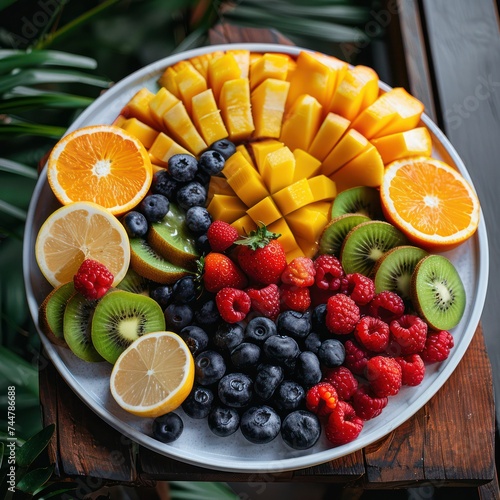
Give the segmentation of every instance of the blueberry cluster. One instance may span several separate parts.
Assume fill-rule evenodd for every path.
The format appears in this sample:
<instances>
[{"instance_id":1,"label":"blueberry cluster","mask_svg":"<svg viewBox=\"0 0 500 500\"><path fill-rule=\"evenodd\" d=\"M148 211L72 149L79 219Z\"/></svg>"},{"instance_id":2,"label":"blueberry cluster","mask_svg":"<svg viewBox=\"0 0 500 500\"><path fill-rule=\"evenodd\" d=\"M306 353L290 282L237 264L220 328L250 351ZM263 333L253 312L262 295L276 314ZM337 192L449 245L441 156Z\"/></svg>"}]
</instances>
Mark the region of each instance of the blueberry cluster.
<instances>
[{"instance_id":1,"label":"blueberry cluster","mask_svg":"<svg viewBox=\"0 0 500 500\"><path fill-rule=\"evenodd\" d=\"M182 327L180 334L192 352L195 362L195 383L192 391L182 405L183 412L190 418L207 420L208 427L217 436L228 436L239 430L249 442L260 444L268 443L280 434L284 442L293 449L302 450L314 446L322 432L318 417L306 409L306 395L309 388L321 381L325 369L343 365L345 354L343 343L326 332L324 304L304 313L291 310L281 312L275 321L262 316L255 316L245 323L227 323L218 319L208 324L202 324L210 317L208 304L207 311ZM181 419L177 414L172 420Z\"/></svg>"}]
</instances>

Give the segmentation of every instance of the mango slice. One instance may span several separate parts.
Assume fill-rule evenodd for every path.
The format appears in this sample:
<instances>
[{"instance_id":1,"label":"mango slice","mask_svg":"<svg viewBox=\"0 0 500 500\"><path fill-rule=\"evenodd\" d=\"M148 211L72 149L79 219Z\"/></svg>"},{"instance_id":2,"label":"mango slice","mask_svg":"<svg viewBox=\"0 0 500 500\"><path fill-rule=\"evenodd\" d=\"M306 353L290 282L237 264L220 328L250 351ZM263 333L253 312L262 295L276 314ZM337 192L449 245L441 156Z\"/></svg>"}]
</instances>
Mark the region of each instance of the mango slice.
<instances>
[{"instance_id":1,"label":"mango slice","mask_svg":"<svg viewBox=\"0 0 500 500\"><path fill-rule=\"evenodd\" d=\"M292 182L295 182L304 178L308 178L312 177L316 175L320 172L321 166L321 161L320 161L310 154L300 149L295 149L293 153L295 160L295 167L294 174Z\"/></svg>"},{"instance_id":2,"label":"mango slice","mask_svg":"<svg viewBox=\"0 0 500 500\"><path fill-rule=\"evenodd\" d=\"M171 65L163 73L158 80L158 84L163 87L164 87L170 92L180 99L180 95L179 91L175 77L177 73L175 69Z\"/></svg>"},{"instance_id":3,"label":"mango slice","mask_svg":"<svg viewBox=\"0 0 500 500\"><path fill-rule=\"evenodd\" d=\"M407 131L389 135L376 139L372 139L372 144L376 147L380 154L384 163L387 164L395 160L411 156L430 156L432 152L432 140L427 128L423 127L419 127Z\"/></svg>"},{"instance_id":4,"label":"mango slice","mask_svg":"<svg viewBox=\"0 0 500 500\"><path fill-rule=\"evenodd\" d=\"M246 214L241 217L237 219L233 222L231 224L237 231L239 235L244 236L248 235L251 231L257 229L258 226L248 214Z\"/></svg>"},{"instance_id":5,"label":"mango slice","mask_svg":"<svg viewBox=\"0 0 500 500\"><path fill-rule=\"evenodd\" d=\"M249 78L250 60L250 51L245 49L230 49L225 52L232 55L236 61L239 67L241 72L240 77L243 78Z\"/></svg>"},{"instance_id":6,"label":"mango slice","mask_svg":"<svg viewBox=\"0 0 500 500\"><path fill-rule=\"evenodd\" d=\"M283 216L281 213L275 202L271 196L267 196L249 208L248 207L247 213L252 219L256 224L264 224L268 226Z\"/></svg>"},{"instance_id":7,"label":"mango slice","mask_svg":"<svg viewBox=\"0 0 500 500\"><path fill-rule=\"evenodd\" d=\"M205 78L190 64L177 73L174 78L178 89L179 95L183 102L189 114L191 114L192 106L191 100L195 96L206 90L207 90L207 82Z\"/></svg>"},{"instance_id":8,"label":"mango slice","mask_svg":"<svg viewBox=\"0 0 500 500\"><path fill-rule=\"evenodd\" d=\"M205 79L208 79L208 67L210 60L219 58L224 55L224 51L214 51L190 58L189 61L198 71Z\"/></svg>"},{"instance_id":9,"label":"mango slice","mask_svg":"<svg viewBox=\"0 0 500 500\"><path fill-rule=\"evenodd\" d=\"M165 128L165 124L163 118L164 114L175 106L176 104L182 102L176 96L164 87L161 87L158 91L152 98L149 102L149 108L157 126L159 126L163 131Z\"/></svg>"},{"instance_id":10,"label":"mango slice","mask_svg":"<svg viewBox=\"0 0 500 500\"><path fill-rule=\"evenodd\" d=\"M313 203L297 210L289 214L285 217L288 224L296 237L312 242L317 242L325 226L328 222L328 211L331 203L326 203L326 211L315 203Z\"/></svg>"},{"instance_id":11,"label":"mango slice","mask_svg":"<svg viewBox=\"0 0 500 500\"><path fill-rule=\"evenodd\" d=\"M319 175L308 179L309 186L313 195L314 200L316 201L333 200L337 193L336 185L331 179L324 175Z\"/></svg>"},{"instance_id":12,"label":"mango slice","mask_svg":"<svg viewBox=\"0 0 500 500\"><path fill-rule=\"evenodd\" d=\"M256 59L250 67L250 85L252 90L268 78L272 78L280 80L286 80L288 70L289 58L283 54L265 53L260 58Z\"/></svg>"},{"instance_id":13,"label":"mango slice","mask_svg":"<svg viewBox=\"0 0 500 500\"><path fill-rule=\"evenodd\" d=\"M330 112L326 116L320 126L308 150L309 154L323 162L333 148L336 145L350 125L350 121L343 117L335 113Z\"/></svg>"},{"instance_id":14,"label":"mango slice","mask_svg":"<svg viewBox=\"0 0 500 500\"><path fill-rule=\"evenodd\" d=\"M241 78L241 69L233 55L229 53L227 53L218 58L210 60L208 67L208 79L207 79L209 87L213 90L216 101L219 101L219 95L224 84L228 81Z\"/></svg>"},{"instance_id":15,"label":"mango slice","mask_svg":"<svg viewBox=\"0 0 500 500\"><path fill-rule=\"evenodd\" d=\"M322 163L321 172L325 175L329 176L339 169L346 163L354 158L369 146L368 140L362 135L354 129L350 129L335 146Z\"/></svg>"},{"instance_id":16,"label":"mango slice","mask_svg":"<svg viewBox=\"0 0 500 500\"><path fill-rule=\"evenodd\" d=\"M209 145L221 139L228 137L228 133L225 126L215 100L212 89L208 89L192 97L192 116L193 122L207 145Z\"/></svg>"},{"instance_id":17,"label":"mango slice","mask_svg":"<svg viewBox=\"0 0 500 500\"><path fill-rule=\"evenodd\" d=\"M214 194L207 208L212 216L213 220L222 220L228 223L231 223L245 215L247 208L243 202L236 196L220 194Z\"/></svg>"},{"instance_id":18,"label":"mango slice","mask_svg":"<svg viewBox=\"0 0 500 500\"><path fill-rule=\"evenodd\" d=\"M288 214L306 205L315 201L307 179L301 179L277 192L273 196L275 202L282 214L286 216Z\"/></svg>"},{"instance_id":19,"label":"mango slice","mask_svg":"<svg viewBox=\"0 0 500 500\"><path fill-rule=\"evenodd\" d=\"M121 113L126 117L134 117L146 124L153 127L159 126L149 107L149 103L156 95L147 88L142 88L132 97L122 110Z\"/></svg>"},{"instance_id":20,"label":"mango slice","mask_svg":"<svg viewBox=\"0 0 500 500\"><path fill-rule=\"evenodd\" d=\"M236 146L236 150L239 151L250 164L255 167L254 161L245 145L243 144L239 144L241 145Z\"/></svg>"},{"instance_id":21,"label":"mango slice","mask_svg":"<svg viewBox=\"0 0 500 500\"><path fill-rule=\"evenodd\" d=\"M233 196L236 196L236 193L234 191L229 185L224 177L211 176L208 187L207 194L207 204L209 204L215 194L221 194Z\"/></svg>"},{"instance_id":22,"label":"mango slice","mask_svg":"<svg viewBox=\"0 0 500 500\"><path fill-rule=\"evenodd\" d=\"M285 145L283 143L275 139L268 139L250 143L251 150L254 157L257 168L262 175L265 159L270 152L275 151L279 149Z\"/></svg>"},{"instance_id":23,"label":"mango slice","mask_svg":"<svg viewBox=\"0 0 500 500\"><path fill-rule=\"evenodd\" d=\"M172 139L171 137L162 132L160 132L149 149L149 153L155 160L153 163L163 167L167 167L169 158L176 154L190 154L190 152Z\"/></svg>"},{"instance_id":24,"label":"mango slice","mask_svg":"<svg viewBox=\"0 0 500 500\"><path fill-rule=\"evenodd\" d=\"M293 154L287 146L284 146L271 152L266 156L262 170L262 176L265 184L271 194L289 185L293 182L295 166L295 158Z\"/></svg>"},{"instance_id":25,"label":"mango slice","mask_svg":"<svg viewBox=\"0 0 500 500\"><path fill-rule=\"evenodd\" d=\"M156 129L142 122L134 117L125 120L120 126L129 133L135 137L143 144L146 149L149 149L152 145L159 133Z\"/></svg>"},{"instance_id":26,"label":"mango slice","mask_svg":"<svg viewBox=\"0 0 500 500\"><path fill-rule=\"evenodd\" d=\"M278 240L282 245L284 249L287 254L287 261L289 252L297 252L298 246L295 237L291 229L288 225L285 219L281 217L276 221L269 225L268 229L273 232L281 235Z\"/></svg>"}]
</instances>

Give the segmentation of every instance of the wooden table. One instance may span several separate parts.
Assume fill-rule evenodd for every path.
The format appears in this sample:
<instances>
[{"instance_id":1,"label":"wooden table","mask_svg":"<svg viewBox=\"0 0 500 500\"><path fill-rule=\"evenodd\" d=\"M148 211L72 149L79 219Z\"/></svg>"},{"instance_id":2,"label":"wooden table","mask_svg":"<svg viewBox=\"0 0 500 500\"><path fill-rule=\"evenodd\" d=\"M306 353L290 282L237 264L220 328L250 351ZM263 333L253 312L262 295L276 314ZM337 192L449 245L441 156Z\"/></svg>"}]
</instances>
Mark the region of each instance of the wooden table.
<instances>
[{"instance_id":1,"label":"wooden table","mask_svg":"<svg viewBox=\"0 0 500 500\"><path fill-rule=\"evenodd\" d=\"M224 473L185 464L162 456L134 444L99 419L67 386L50 362L44 362L40 368L40 387L44 424L57 423L57 432L48 452L59 476L75 478L82 492L90 492L106 484L150 484L160 480L216 481L269 481L342 483L352 488L375 489L401 488L428 484L436 488L453 486L470 487L471 498L500 498L495 468L495 421L492 374L481 325L477 329L469 349L455 371L439 392L412 418L378 442L348 456L307 469L270 475ZM399 64L396 80L405 80L410 91L425 103L427 113L439 122L443 115L431 81L436 77L429 64L429 54L420 7L432 7L412 0L402 0L399 4L399 11L388 28L395 47L403 47L404 51L395 51L394 58L405 56L406 66ZM210 34L210 43L244 42L255 41L287 44L292 43L276 32L253 29L235 29L226 25L218 25Z\"/></svg>"}]
</instances>

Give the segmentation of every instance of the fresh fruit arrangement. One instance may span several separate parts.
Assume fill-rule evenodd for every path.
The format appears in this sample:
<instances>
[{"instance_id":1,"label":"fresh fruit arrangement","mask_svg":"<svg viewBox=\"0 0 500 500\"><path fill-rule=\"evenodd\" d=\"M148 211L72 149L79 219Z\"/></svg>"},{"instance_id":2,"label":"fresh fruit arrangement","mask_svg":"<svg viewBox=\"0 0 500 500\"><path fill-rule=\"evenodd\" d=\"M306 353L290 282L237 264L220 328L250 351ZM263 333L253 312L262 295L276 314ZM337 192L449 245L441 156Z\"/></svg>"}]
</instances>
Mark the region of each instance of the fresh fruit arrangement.
<instances>
[{"instance_id":1,"label":"fresh fruit arrangement","mask_svg":"<svg viewBox=\"0 0 500 500\"><path fill-rule=\"evenodd\" d=\"M452 333L465 312L466 294L458 271L443 253L472 237L479 222L479 200L460 172L432 156L432 142L428 130L419 123L424 106L401 88L380 92L377 73L363 66L351 67L334 57L303 51L296 55L229 50L200 55L167 67L159 79L157 93L143 88L130 99L112 125L84 127L63 138L50 155L47 168L48 181L62 207L49 216L40 229L34 250L41 272L54 288L40 306L39 326L52 342L67 347L83 361L112 363L110 390L115 401L128 412L152 419L151 435L166 444L179 438L187 421L174 411L181 408L187 419L205 419L211 432L223 438L239 431L250 443L265 444L280 436L289 449L303 450L314 447L323 432L332 447L356 440L366 421L378 416L403 386L417 386L424 380L426 365L446 360L454 344Z\"/></svg>"}]
</instances>

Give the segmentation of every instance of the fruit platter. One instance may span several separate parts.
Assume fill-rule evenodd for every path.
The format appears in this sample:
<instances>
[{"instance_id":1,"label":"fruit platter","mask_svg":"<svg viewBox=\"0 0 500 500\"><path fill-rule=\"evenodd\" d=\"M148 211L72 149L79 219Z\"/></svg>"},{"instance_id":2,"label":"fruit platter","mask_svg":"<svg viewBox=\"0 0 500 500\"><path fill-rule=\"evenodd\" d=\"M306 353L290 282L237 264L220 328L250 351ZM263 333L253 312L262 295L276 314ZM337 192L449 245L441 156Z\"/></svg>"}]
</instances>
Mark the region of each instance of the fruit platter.
<instances>
[{"instance_id":1,"label":"fruit platter","mask_svg":"<svg viewBox=\"0 0 500 500\"><path fill-rule=\"evenodd\" d=\"M466 168L447 138L426 115L422 104L402 88L389 88L370 67L349 65L331 56L296 47L261 44L235 44L206 47L171 56L143 68L113 86L80 115L51 152L34 191L27 222L23 260L29 306L45 350L67 384L102 419L143 447L183 462L232 472L277 472L315 465L352 453L385 436L416 413L441 388L463 357L478 325L486 294L488 269L487 237L479 202Z\"/></svg>"}]
</instances>

